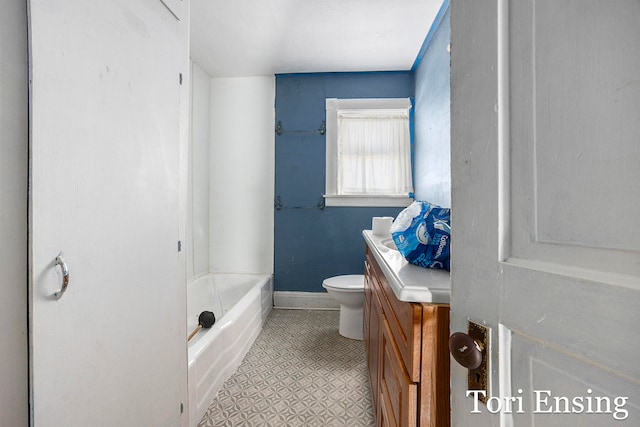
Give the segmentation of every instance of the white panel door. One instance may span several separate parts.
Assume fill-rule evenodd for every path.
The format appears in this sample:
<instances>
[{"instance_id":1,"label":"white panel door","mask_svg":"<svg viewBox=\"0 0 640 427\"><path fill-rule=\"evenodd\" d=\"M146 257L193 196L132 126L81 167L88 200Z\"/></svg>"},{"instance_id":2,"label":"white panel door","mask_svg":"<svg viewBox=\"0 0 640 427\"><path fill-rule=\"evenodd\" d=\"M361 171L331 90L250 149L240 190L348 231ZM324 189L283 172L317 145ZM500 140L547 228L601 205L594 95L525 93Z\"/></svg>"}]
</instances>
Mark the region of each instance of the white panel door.
<instances>
[{"instance_id":1,"label":"white panel door","mask_svg":"<svg viewBox=\"0 0 640 427\"><path fill-rule=\"evenodd\" d=\"M35 426L179 426L187 415L181 415L181 403L186 404L186 346L185 329L186 291L183 262L178 253L180 211L179 207L180 103L180 73L188 73L186 24L177 21L160 0L113 0L107 1L31 0L29 19L30 49L30 303L31 423ZM70 278L67 290L59 300L55 296L62 283L62 268L53 262L63 251Z\"/></svg>"},{"instance_id":2,"label":"white panel door","mask_svg":"<svg viewBox=\"0 0 640 427\"><path fill-rule=\"evenodd\" d=\"M467 370L452 360L452 425L567 426L640 425L640 341L636 330L640 321L640 76L640 3L636 0L606 2L595 0L550 0L502 1L487 0L476 2L452 2L452 229L452 331L466 331L468 319L488 326L491 330L489 403L477 404L467 392Z\"/></svg>"}]
</instances>

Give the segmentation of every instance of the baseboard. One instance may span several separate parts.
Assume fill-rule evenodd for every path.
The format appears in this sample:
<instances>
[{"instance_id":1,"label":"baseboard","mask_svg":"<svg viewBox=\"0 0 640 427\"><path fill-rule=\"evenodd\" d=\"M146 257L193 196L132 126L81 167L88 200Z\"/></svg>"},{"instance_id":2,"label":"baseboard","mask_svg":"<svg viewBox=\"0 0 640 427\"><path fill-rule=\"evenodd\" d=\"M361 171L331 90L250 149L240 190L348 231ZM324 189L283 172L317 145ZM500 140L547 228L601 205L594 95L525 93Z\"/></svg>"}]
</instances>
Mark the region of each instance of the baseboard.
<instances>
[{"instance_id":1,"label":"baseboard","mask_svg":"<svg viewBox=\"0 0 640 427\"><path fill-rule=\"evenodd\" d=\"M289 309L312 309L335 310L339 310L339 304L325 292L306 292L284 291L274 291L274 308Z\"/></svg>"}]
</instances>

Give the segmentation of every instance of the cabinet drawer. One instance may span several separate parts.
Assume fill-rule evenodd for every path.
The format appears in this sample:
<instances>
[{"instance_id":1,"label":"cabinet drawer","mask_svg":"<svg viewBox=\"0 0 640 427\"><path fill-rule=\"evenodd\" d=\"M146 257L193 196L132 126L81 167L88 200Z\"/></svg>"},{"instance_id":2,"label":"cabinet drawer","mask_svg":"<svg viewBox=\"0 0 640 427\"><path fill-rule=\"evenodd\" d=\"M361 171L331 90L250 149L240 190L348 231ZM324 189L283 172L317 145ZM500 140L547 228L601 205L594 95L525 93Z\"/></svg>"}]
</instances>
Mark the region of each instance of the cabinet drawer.
<instances>
[{"instance_id":1,"label":"cabinet drawer","mask_svg":"<svg viewBox=\"0 0 640 427\"><path fill-rule=\"evenodd\" d=\"M371 266L367 259L364 263L364 279L365 277L364 286L364 296L365 306L370 304L371 294L372 290L372 286L371 281L373 280L372 275Z\"/></svg>"},{"instance_id":2,"label":"cabinet drawer","mask_svg":"<svg viewBox=\"0 0 640 427\"><path fill-rule=\"evenodd\" d=\"M367 247L365 265L369 266L367 271L372 279L372 282L375 281L376 283L371 283L371 288L373 292L376 288L376 284L379 286L381 280L384 276L377 262L371 253Z\"/></svg>"},{"instance_id":3,"label":"cabinet drawer","mask_svg":"<svg viewBox=\"0 0 640 427\"><path fill-rule=\"evenodd\" d=\"M409 427L417 425L417 400L418 384L412 382L406 371L400 354L392 337L388 322L383 320L381 343L382 351L379 384L379 408L380 420L382 425Z\"/></svg>"}]
</instances>

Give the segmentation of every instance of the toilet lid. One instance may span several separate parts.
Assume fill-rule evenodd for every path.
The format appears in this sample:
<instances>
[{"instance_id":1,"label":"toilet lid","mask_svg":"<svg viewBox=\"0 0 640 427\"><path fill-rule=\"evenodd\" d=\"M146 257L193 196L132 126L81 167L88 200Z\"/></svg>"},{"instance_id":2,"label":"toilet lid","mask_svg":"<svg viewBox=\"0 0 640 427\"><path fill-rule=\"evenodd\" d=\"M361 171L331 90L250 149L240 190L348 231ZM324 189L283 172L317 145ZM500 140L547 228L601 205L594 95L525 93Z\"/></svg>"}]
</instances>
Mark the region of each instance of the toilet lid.
<instances>
[{"instance_id":1,"label":"toilet lid","mask_svg":"<svg viewBox=\"0 0 640 427\"><path fill-rule=\"evenodd\" d=\"M337 276L326 279L322 282L324 287L329 287L343 289L361 290L364 289L364 275L340 275L342 276Z\"/></svg>"}]
</instances>

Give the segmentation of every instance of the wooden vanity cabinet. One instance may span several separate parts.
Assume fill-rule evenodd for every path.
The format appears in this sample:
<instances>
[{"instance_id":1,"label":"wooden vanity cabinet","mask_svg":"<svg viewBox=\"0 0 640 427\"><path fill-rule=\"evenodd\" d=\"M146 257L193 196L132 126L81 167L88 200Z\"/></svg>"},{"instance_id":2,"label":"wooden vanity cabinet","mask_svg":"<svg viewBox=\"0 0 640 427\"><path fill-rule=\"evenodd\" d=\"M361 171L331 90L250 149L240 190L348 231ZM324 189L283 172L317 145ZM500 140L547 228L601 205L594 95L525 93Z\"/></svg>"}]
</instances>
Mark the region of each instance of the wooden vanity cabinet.
<instances>
[{"instance_id":1,"label":"wooden vanity cabinet","mask_svg":"<svg viewBox=\"0 0 640 427\"><path fill-rule=\"evenodd\" d=\"M397 299L375 258L367 245L365 267L364 338L374 408L377 426L395 426L408 427L415 426L446 427L450 426L449 384L449 356L448 347L449 325L449 304L414 303L404 302Z\"/></svg>"}]
</instances>

